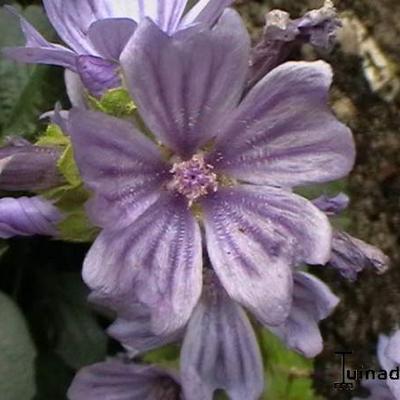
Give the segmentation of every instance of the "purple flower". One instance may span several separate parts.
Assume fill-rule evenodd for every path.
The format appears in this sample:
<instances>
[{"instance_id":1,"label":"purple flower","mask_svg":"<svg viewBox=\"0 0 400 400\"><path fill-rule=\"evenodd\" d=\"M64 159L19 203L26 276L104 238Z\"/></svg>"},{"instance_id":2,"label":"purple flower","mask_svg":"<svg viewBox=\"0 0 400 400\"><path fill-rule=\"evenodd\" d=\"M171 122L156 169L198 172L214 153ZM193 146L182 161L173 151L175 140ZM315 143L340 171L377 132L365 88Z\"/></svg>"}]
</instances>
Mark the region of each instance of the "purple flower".
<instances>
[{"instance_id":1,"label":"purple flower","mask_svg":"<svg viewBox=\"0 0 400 400\"><path fill-rule=\"evenodd\" d=\"M121 86L121 78L119 72L119 58L126 44L136 30L138 23L147 17L152 19L160 28L169 35L198 23L205 23L211 25L216 21L223 9L231 4L234 0L200 0L187 14L183 15L189 0L44 0L43 2L50 21L60 36L69 48L56 44L49 43L29 22L19 15L21 26L26 38L26 47L11 48L5 49L6 55L14 60L29 63L51 64L61 66L79 74L84 85L94 96L100 96L105 90ZM18 15L14 9L7 7L14 14Z\"/></svg>"},{"instance_id":2,"label":"purple flower","mask_svg":"<svg viewBox=\"0 0 400 400\"><path fill-rule=\"evenodd\" d=\"M257 81L274 68L287 60L291 52L298 46L304 43L309 43L316 48L325 51L329 50L333 47L337 30L341 25L335 9L331 0L326 0L324 6L306 13L303 17L296 19L291 19L289 13L279 10L272 10L266 14L266 22L263 34L260 40L252 50L251 57L251 67L249 77L249 87L253 86Z\"/></svg>"},{"instance_id":3,"label":"purple flower","mask_svg":"<svg viewBox=\"0 0 400 400\"><path fill-rule=\"evenodd\" d=\"M56 147L36 146L21 138L10 138L4 147L0 147L0 189L8 191L34 191L48 189L54 187L63 183L63 179L59 173L57 167L57 162L61 154L61 150Z\"/></svg>"},{"instance_id":4,"label":"purple flower","mask_svg":"<svg viewBox=\"0 0 400 400\"><path fill-rule=\"evenodd\" d=\"M41 197L37 196L36 197L4 198L0 198L0 238L5 239L15 236L27 236L36 235L57 236L56 224L61 220L62 216L60 212L52 203Z\"/></svg>"},{"instance_id":5,"label":"purple flower","mask_svg":"<svg viewBox=\"0 0 400 400\"><path fill-rule=\"evenodd\" d=\"M88 207L92 220L104 229L85 258L83 277L92 289L114 297L134 290L139 300L151 308L153 329L156 333L165 335L177 330L186 324L201 294L203 246L200 227L204 228L206 246L212 265L228 294L236 301L255 314L262 323L275 326L282 324L287 318L291 309L293 280L291 267L300 263L326 264L331 254L331 229L327 217L310 202L290 191L294 187L337 179L347 174L354 163L354 148L351 132L333 116L326 103L332 76L329 66L323 62L293 62L282 65L271 72L242 99L248 68L250 40L241 20L234 11L228 10L212 30L200 25L170 38L148 19L142 24L122 55L122 64L128 85L144 121L154 136L154 142L128 122L90 111L72 109L68 123L77 163L86 184L95 194Z\"/></svg>"},{"instance_id":6,"label":"purple flower","mask_svg":"<svg viewBox=\"0 0 400 400\"><path fill-rule=\"evenodd\" d=\"M380 335L378 343L378 348L377 350L379 363L383 369L387 371L388 375L388 380L382 380L377 379L371 380L366 380L362 382L362 386L366 387L370 392L370 396L364 399L377 400L400 400L400 383L398 379L391 379L389 375L391 371L399 367L400 365L400 331L397 331L389 337L384 335ZM353 400L363 400L360 398L353 398Z\"/></svg>"},{"instance_id":7,"label":"purple flower","mask_svg":"<svg viewBox=\"0 0 400 400\"><path fill-rule=\"evenodd\" d=\"M110 400L184 400L181 395L181 391L177 377L173 374L160 368L153 366L138 365L126 360L116 358L84 368L76 376L67 394L69 400L100 400L98 399Z\"/></svg>"}]
</instances>

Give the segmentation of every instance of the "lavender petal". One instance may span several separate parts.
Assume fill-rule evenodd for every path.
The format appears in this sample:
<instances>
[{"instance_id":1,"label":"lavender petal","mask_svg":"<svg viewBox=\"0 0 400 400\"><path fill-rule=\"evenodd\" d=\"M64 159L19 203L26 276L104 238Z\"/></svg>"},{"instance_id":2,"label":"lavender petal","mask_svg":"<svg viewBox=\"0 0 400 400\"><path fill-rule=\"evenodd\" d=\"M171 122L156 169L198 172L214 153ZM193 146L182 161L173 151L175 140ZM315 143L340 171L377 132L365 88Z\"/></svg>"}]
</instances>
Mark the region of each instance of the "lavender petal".
<instances>
[{"instance_id":1,"label":"lavender petal","mask_svg":"<svg viewBox=\"0 0 400 400\"><path fill-rule=\"evenodd\" d=\"M309 274L302 272L296 272L294 275L293 306L288 318L283 325L276 327L270 327L269 329L283 340L287 346L301 353L307 357L313 358L322 351L323 345L321 334L317 323L328 316L338 304L339 300L323 282Z\"/></svg>"},{"instance_id":2,"label":"lavender petal","mask_svg":"<svg viewBox=\"0 0 400 400\"><path fill-rule=\"evenodd\" d=\"M85 55L77 57L77 70L84 85L92 95L99 97L104 94L108 90L122 86L122 82L119 73L119 67L117 63L103 59L103 58Z\"/></svg>"},{"instance_id":3,"label":"lavender petal","mask_svg":"<svg viewBox=\"0 0 400 400\"><path fill-rule=\"evenodd\" d=\"M91 25L88 32L88 37L101 56L109 60L118 61L123 50L136 29L137 25L133 20L126 18L110 18L108 19L98 20Z\"/></svg>"},{"instance_id":4,"label":"lavender petal","mask_svg":"<svg viewBox=\"0 0 400 400\"><path fill-rule=\"evenodd\" d=\"M224 287L230 296L253 312L261 322L270 325L281 325L289 315L292 299L292 277L291 266L307 260L311 263L325 263L330 255L331 229L327 218L308 201L289 192L274 188L253 187L248 185L235 188L220 189L216 194L203 201L205 227L208 251L213 266Z\"/></svg>"},{"instance_id":5,"label":"lavender petal","mask_svg":"<svg viewBox=\"0 0 400 400\"><path fill-rule=\"evenodd\" d=\"M95 224L103 227L110 226L114 228L129 225L159 197L160 189L170 168L161 159L160 152L155 145L128 122L111 117L101 113L77 109L73 109L69 114L68 128L74 148L74 155L82 177L88 188L94 192L95 196L88 206L88 210Z\"/></svg>"},{"instance_id":6,"label":"lavender petal","mask_svg":"<svg viewBox=\"0 0 400 400\"><path fill-rule=\"evenodd\" d=\"M12 7L8 6L4 7L12 14L19 18L21 28L25 36L26 42L25 47L5 48L1 50L5 56L18 62L52 64L68 68L72 70L76 70L75 62L76 54L63 46L50 43L21 15Z\"/></svg>"},{"instance_id":7,"label":"lavender petal","mask_svg":"<svg viewBox=\"0 0 400 400\"><path fill-rule=\"evenodd\" d=\"M195 23L201 23L206 25L211 26L216 22L223 12L225 8L230 6L235 0L199 0L189 11L184 17L180 25L180 28L183 28Z\"/></svg>"},{"instance_id":8,"label":"lavender petal","mask_svg":"<svg viewBox=\"0 0 400 400\"><path fill-rule=\"evenodd\" d=\"M353 140L350 130L333 116L327 104L328 92L332 77L332 73L328 63L319 62L289 62L278 67L272 71L250 91L233 115L227 118L219 136L213 153L208 160L217 169L238 179L257 184L271 184L275 186L293 187L336 180L346 175L354 165L355 153Z\"/></svg>"},{"instance_id":9,"label":"lavender petal","mask_svg":"<svg viewBox=\"0 0 400 400\"><path fill-rule=\"evenodd\" d=\"M183 390L186 398L194 400L211 400L216 389L224 389L232 400L258 400L263 392L263 369L261 357L256 338L251 325L244 311L232 300L218 283L212 283L208 281L205 285L205 291L190 320L184 340L181 353L181 374Z\"/></svg>"},{"instance_id":10,"label":"lavender petal","mask_svg":"<svg viewBox=\"0 0 400 400\"><path fill-rule=\"evenodd\" d=\"M83 278L90 288L107 296L122 296L134 291L138 301L150 308L152 321L152 331L157 335L165 336L176 332L186 324L201 293L202 279L202 257L200 229L183 198L165 194L132 224L121 230L104 230L95 241L85 260L83 270Z\"/></svg>"},{"instance_id":11,"label":"lavender petal","mask_svg":"<svg viewBox=\"0 0 400 400\"><path fill-rule=\"evenodd\" d=\"M143 22L121 56L121 60L128 86L146 124L162 143L184 156L189 155L215 135L222 115L225 115L236 106L241 94L247 69L249 46L249 37L239 17L233 10L226 11L214 30L210 31L201 26L181 32L173 37L169 37L150 21Z\"/></svg>"}]
</instances>

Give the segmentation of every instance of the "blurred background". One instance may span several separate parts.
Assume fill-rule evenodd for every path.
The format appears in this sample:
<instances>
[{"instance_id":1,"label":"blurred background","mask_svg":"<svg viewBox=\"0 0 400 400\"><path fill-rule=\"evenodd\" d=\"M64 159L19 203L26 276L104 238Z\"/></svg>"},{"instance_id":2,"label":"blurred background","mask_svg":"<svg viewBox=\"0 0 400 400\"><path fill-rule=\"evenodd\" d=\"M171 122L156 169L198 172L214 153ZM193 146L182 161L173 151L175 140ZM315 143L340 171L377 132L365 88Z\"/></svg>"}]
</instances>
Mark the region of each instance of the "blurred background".
<instances>
[{"instance_id":1,"label":"blurred background","mask_svg":"<svg viewBox=\"0 0 400 400\"><path fill-rule=\"evenodd\" d=\"M331 271L316 268L312 270L342 299L334 314L321 325L326 349L314 362L314 369L290 355L281 356L265 350L267 367L276 373L270 376L281 376L282 369L273 369L280 361L287 374L266 400L350 399L355 394L333 391L333 382L340 378L340 360L333 352L342 350L353 351L347 366L354 368L378 368L375 356L377 336L400 326L400 6L399 0L337 0L335 4L344 22L336 46L331 54L318 54L311 48L306 46L291 58L312 60L320 57L332 64L335 75L331 101L336 114L354 131L358 153L356 166L349 178L339 186L351 196L351 206L341 222L351 234L379 247L391 258L391 269L380 277L371 271L363 271L356 283L349 283ZM98 361L119 350L118 346L103 334L108 321L94 313L86 303L87 291L80 278L80 268L89 244L69 244L41 238L3 240L0 245L0 399L5 400L62 400L75 371L85 365ZM32 140L46 127L37 119L39 115L52 108L57 101L68 107L61 69L54 67L17 65L0 58L0 136L19 135ZM255 42L263 30L265 12L275 8L286 10L294 19L308 10L322 6L322 1L312 0L238 0L235 5L244 18ZM46 38L57 40L43 13L40 1L22 1L18 4L25 8L24 14ZM17 20L0 10L0 47L23 43ZM166 355L155 354L153 359ZM11 2L0 1L0 5Z\"/></svg>"}]
</instances>

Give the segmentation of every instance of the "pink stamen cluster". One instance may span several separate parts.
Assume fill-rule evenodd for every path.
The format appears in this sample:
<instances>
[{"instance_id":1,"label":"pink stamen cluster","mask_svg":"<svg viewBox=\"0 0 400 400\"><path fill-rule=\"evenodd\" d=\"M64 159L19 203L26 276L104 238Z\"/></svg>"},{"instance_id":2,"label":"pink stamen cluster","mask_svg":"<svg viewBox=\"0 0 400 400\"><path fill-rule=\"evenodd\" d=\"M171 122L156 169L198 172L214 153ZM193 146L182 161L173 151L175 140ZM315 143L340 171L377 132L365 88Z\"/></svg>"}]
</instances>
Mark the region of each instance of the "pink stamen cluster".
<instances>
[{"instance_id":1,"label":"pink stamen cluster","mask_svg":"<svg viewBox=\"0 0 400 400\"><path fill-rule=\"evenodd\" d=\"M197 154L187 161L178 162L174 163L172 169L169 171L173 174L173 178L170 184L170 188L185 196L188 200L190 206L200 197L212 192L216 192L218 187L217 180L217 176L213 171L213 166L205 163L204 156Z\"/></svg>"}]
</instances>

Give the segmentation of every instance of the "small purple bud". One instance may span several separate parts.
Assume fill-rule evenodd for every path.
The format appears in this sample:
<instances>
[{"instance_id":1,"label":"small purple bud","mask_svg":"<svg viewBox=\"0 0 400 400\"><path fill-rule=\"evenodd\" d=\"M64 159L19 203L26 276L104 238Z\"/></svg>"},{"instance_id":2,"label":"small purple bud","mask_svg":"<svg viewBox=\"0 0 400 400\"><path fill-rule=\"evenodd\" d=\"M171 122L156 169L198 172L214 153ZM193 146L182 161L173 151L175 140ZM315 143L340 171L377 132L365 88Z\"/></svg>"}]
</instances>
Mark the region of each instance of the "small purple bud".
<instances>
[{"instance_id":1,"label":"small purple bud","mask_svg":"<svg viewBox=\"0 0 400 400\"><path fill-rule=\"evenodd\" d=\"M99 57L84 55L78 57L77 62L77 68L81 79L84 85L93 96L100 97L107 90L119 87L122 85L121 79L118 72L118 64L112 61L105 60Z\"/></svg>"},{"instance_id":2,"label":"small purple bud","mask_svg":"<svg viewBox=\"0 0 400 400\"><path fill-rule=\"evenodd\" d=\"M337 270L346 278L353 281L357 278L358 273L365 269L370 268L374 269L378 273L385 273L389 266L389 259L382 251L377 248L351 236L345 232L337 231L333 234L332 249L332 256L328 264Z\"/></svg>"},{"instance_id":3,"label":"small purple bud","mask_svg":"<svg viewBox=\"0 0 400 400\"><path fill-rule=\"evenodd\" d=\"M335 216L339 214L348 207L349 202L349 198L345 193L340 193L334 197L330 197L323 195L313 200L312 203L318 208L322 211L329 216Z\"/></svg>"},{"instance_id":4,"label":"small purple bud","mask_svg":"<svg viewBox=\"0 0 400 400\"><path fill-rule=\"evenodd\" d=\"M57 169L57 161L61 154L61 150L55 147L36 146L21 138L10 138L5 146L0 148L0 190L13 191L32 191L48 189L63 183L63 179Z\"/></svg>"}]
</instances>

